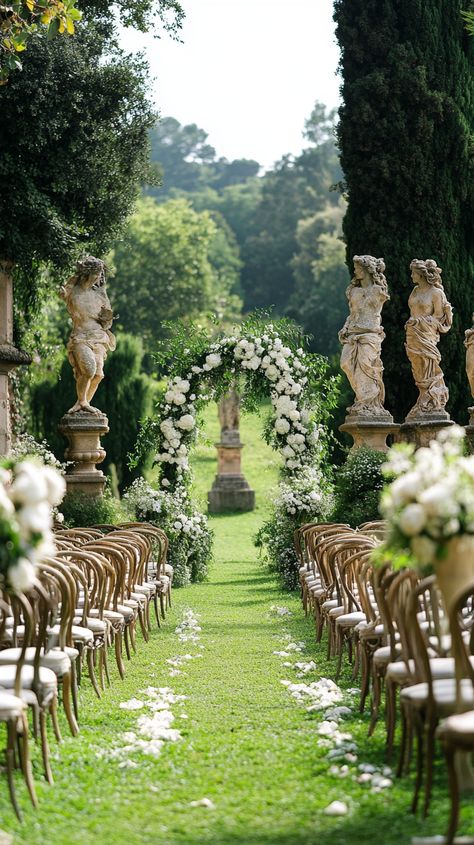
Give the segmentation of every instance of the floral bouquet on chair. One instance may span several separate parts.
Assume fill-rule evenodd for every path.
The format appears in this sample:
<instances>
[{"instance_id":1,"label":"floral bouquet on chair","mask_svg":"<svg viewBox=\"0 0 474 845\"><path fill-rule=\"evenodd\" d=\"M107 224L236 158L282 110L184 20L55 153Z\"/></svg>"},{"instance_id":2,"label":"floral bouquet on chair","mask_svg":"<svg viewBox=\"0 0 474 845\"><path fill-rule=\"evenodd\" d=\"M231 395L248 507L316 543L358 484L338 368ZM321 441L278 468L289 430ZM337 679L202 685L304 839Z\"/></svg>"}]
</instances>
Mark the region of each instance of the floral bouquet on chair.
<instances>
[{"instance_id":1,"label":"floral bouquet on chair","mask_svg":"<svg viewBox=\"0 0 474 845\"><path fill-rule=\"evenodd\" d=\"M17 593L26 591L33 585L35 577L35 564L55 552L52 530L52 508L60 504L65 492L65 481L57 469L27 460L19 462L4 460L0 466L0 586L3 590Z\"/></svg>"},{"instance_id":2,"label":"floral bouquet on chair","mask_svg":"<svg viewBox=\"0 0 474 845\"><path fill-rule=\"evenodd\" d=\"M380 510L388 525L388 536L382 548L383 553L389 552L395 566L414 565L423 572L435 571L448 554L448 547L453 538L474 535L474 456L466 456L464 447L465 431L457 425L442 430L429 446L415 450L413 444L398 444L389 450L387 462L381 467L385 475L390 480L381 495Z\"/></svg>"}]
</instances>

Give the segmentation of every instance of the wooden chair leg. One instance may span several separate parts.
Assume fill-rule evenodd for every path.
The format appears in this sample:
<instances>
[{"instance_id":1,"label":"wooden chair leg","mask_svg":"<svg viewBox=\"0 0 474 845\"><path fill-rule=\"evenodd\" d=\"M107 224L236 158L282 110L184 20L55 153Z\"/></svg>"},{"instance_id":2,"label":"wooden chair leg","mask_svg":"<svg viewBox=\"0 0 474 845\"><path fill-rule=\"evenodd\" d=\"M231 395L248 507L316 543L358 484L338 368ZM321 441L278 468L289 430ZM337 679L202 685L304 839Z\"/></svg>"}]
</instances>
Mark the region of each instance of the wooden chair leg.
<instances>
[{"instance_id":1,"label":"wooden chair leg","mask_svg":"<svg viewBox=\"0 0 474 845\"><path fill-rule=\"evenodd\" d=\"M22 815L17 801L15 789L14 778L15 741L16 737L16 720L12 720L7 723L7 746L5 754L6 758L6 769L9 792L11 802L17 817L20 822L22 821Z\"/></svg>"},{"instance_id":2,"label":"wooden chair leg","mask_svg":"<svg viewBox=\"0 0 474 845\"><path fill-rule=\"evenodd\" d=\"M47 782L53 786L54 781L50 764L49 747L47 735L46 720L46 712L42 709L40 713L40 722L41 744L42 757L44 770Z\"/></svg>"},{"instance_id":3,"label":"wooden chair leg","mask_svg":"<svg viewBox=\"0 0 474 845\"><path fill-rule=\"evenodd\" d=\"M446 845L453 845L459 821L460 794L455 762L455 750L450 744L445 744L444 748L446 757L451 806L448 830L446 836Z\"/></svg>"},{"instance_id":4,"label":"wooden chair leg","mask_svg":"<svg viewBox=\"0 0 474 845\"><path fill-rule=\"evenodd\" d=\"M101 698L101 694L98 686L94 668L94 656L93 652L90 648L87 653L87 662L90 679L93 687L96 694L99 699Z\"/></svg>"},{"instance_id":5,"label":"wooden chair leg","mask_svg":"<svg viewBox=\"0 0 474 845\"><path fill-rule=\"evenodd\" d=\"M418 715L416 718L415 729L417 744L416 769L416 775L414 791L411 808L411 813L416 813L417 809L419 796L423 778L424 764L424 726Z\"/></svg>"},{"instance_id":6,"label":"wooden chair leg","mask_svg":"<svg viewBox=\"0 0 474 845\"><path fill-rule=\"evenodd\" d=\"M58 743L62 743L62 736L59 724L58 716L57 703L57 697L55 697L50 705L49 711L51 715L54 733L56 739Z\"/></svg>"},{"instance_id":7,"label":"wooden chair leg","mask_svg":"<svg viewBox=\"0 0 474 845\"><path fill-rule=\"evenodd\" d=\"M423 810L423 819L428 815L432 792L433 772L435 749L435 730L436 726L431 719L426 732L426 777L425 796Z\"/></svg>"},{"instance_id":8,"label":"wooden chair leg","mask_svg":"<svg viewBox=\"0 0 474 845\"><path fill-rule=\"evenodd\" d=\"M64 708L69 727L72 735L75 736L79 733L79 728L74 715L71 705L71 678L69 673L66 673L62 679L63 703ZM92 658L92 652L89 653Z\"/></svg>"},{"instance_id":9,"label":"wooden chair leg","mask_svg":"<svg viewBox=\"0 0 474 845\"><path fill-rule=\"evenodd\" d=\"M123 681L125 675L122 654L122 633L121 631L116 634L115 640L115 654L116 662L119 674Z\"/></svg>"},{"instance_id":10,"label":"wooden chair leg","mask_svg":"<svg viewBox=\"0 0 474 845\"><path fill-rule=\"evenodd\" d=\"M153 596L153 600L155 616L158 627L159 628L161 628L161 624L158 606L158 595L157 590Z\"/></svg>"},{"instance_id":11,"label":"wooden chair leg","mask_svg":"<svg viewBox=\"0 0 474 845\"><path fill-rule=\"evenodd\" d=\"M25 780L32 804L35 808L38 806L38 802L35 789L33 778L31 762L29 751L28 722L26 715L24 715L22 722L23 731L22 734L22 767Z\"/></svg>"}]
</instances>

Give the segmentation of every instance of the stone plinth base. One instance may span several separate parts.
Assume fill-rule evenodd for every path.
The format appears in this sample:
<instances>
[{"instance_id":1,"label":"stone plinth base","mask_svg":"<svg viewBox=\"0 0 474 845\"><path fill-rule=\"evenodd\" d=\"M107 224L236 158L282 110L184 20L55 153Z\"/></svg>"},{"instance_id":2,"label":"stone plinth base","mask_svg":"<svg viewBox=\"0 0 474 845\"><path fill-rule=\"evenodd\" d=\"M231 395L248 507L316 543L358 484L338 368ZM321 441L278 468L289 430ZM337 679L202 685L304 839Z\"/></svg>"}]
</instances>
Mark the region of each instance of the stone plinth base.
<instances>
[{"instance_id":1,"label":"stone plinth base","mask_svg":"<svg viewBox=\"0 0 474 845\"><path fill-rule=\"evenodd\" d=\"M385 452L388 450L387 437L398 433L400 426L394 422L392 416L387 413L387 417L355 417L347 416L344 424L339 427L339 430L348 434L353 438L352 453L362 447Z\"/></svg>"},{"instance_id":2,"label":"stone plinth base","mask_svg":"<svg viewBox=\"0 0 474 845\"><path fill-rule=\"evenodd\" d=\"M211 490L208 494L208 511L215 514L236 511L244 512L253 510L255 506L255 493L250 487L241 471L241 451L243 446L240 440L238 431L224 431L222 435L222 442L215 445L218 452L218 472Z\"/></svg>"},{"instance_id":3,"label":"stone plinth base","mask_svg":"<svg viewBox=\"0 0 474 845\"><path fill-rule=\"evenodd\" d=\"M400 428L399 440L412 443L418 448L428 446L431 441L435 439L441 430L454 424L447 413L444 415L427 415L423 417L413 418L407 417L405 421Z\"/></svg>"},{"instance_id":4,"label":"stone plinth base","mask_svg":"<svg viewBox=\"0 0 474 845\"><path fill-rule=\"evenodd\" d=\"M97 469L96 465L104 460L106 453L100 442L100 437L109 431L108 420L104 414L94 414L84 411L64 415L59 423L58 430L69 440L69 445L65 452L65 459L73 465L67 468L66 476L67 494L80 493L91 496L101 496L104 489L106 478L103 472Z\"/></svg>"},{"instance_id":5,"label":"stone plinth base","mask_svg":"<svg viewBox=\"0 0 474 845\"><path fill-rule=\"evenodd\" d=\"M252 511L255 507L255 492L251 489L243 474L235 474L217 475L212 488L208 495L208 512L214 514L236 511L243 512Z\"/></svg>"}]
</instances>

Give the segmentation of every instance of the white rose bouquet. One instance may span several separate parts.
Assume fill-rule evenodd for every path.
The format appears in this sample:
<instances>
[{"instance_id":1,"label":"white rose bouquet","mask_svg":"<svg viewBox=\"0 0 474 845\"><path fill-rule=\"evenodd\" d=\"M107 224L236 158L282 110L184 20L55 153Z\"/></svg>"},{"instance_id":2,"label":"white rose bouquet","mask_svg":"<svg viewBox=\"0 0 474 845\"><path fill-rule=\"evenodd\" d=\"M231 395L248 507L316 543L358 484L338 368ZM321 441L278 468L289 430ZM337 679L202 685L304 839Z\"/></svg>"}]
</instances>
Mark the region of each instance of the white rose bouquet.
<instances>
[{"instance_id":1,"label":"white rose bouquet","mask_svg":"<svg viewBox=\"0 0 474 845\"><path fill-rule=\"evenodd\" d=\"M474 456L465 456L464 441L465 431L457 425L442 430L429 446L415 450L411 444L398 444L388 451L388 460L382 468L385 475L393 479L385 488L381 498L380 509L388 524L388 537L383 550L394 554L402 564L414 560L421 569L436 568L436 562L444 556L446 542L455 535L474 534Z\"/></svg>"},{"instance_id":2,"label":"white rose bouquet","mask_svg":"<svg viewBox=\"0 0 474 845\"><path fill-rule=\"evenodd\" d=\"M56 469L31 461L16 462L12 460L4 462L0 469L0 585L4 590L14 592L25 592L33 585L35 577L35 565L45 557L54 553L55 549L51 527L52 523L52 509L60 503L65 493L65 481Z\"/></svg>"}]
</instances>

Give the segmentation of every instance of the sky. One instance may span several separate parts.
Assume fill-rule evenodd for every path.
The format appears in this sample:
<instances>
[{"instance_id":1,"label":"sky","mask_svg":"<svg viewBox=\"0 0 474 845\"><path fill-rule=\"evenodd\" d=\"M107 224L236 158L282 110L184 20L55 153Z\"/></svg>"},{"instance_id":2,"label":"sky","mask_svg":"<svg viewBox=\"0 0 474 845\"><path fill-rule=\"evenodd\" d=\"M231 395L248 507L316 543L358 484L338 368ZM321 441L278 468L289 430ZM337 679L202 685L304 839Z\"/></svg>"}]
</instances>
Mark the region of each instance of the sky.
<instances>
[{"instance_id":1,"label":"sky","mask_svg":"<svg viewBox=\"0 0 474 845\"><path fill-rule=\"evenodd\" d=\"M144 50L150 63L155 104L162 116L173 116L182 124L195 123L209 134L208 141L216 148L218 155L228 158L252 158L268 168L285 153L298 153L302 148L304 123L317 99L332 108L339 104L339 80L336 75L339 53L335 40L332 16L332 0L183 0L186 18L181 35L183 43L174 42L165 34L159 39L127 31L122 44L128 50Z\"/></svg>"}]
</instances>

